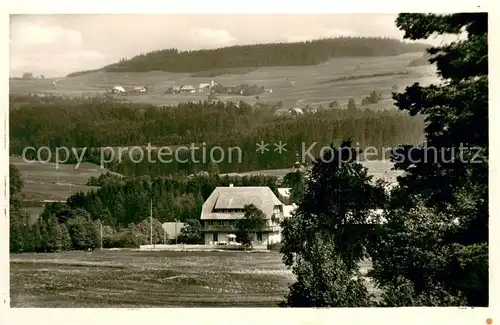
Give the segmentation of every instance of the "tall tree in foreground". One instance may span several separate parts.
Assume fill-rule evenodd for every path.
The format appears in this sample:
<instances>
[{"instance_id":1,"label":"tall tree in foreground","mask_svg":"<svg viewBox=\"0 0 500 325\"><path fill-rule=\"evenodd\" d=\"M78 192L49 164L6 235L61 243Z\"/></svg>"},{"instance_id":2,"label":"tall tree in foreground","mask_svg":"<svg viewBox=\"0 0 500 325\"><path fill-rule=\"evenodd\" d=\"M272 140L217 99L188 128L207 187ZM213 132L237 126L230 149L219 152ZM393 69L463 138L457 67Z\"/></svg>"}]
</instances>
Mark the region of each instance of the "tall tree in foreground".
<instances>
[{"instance_id":1,"label":"tall tree in foreground","mask_svg":"<svg viewBox=\"0 0 500 325\"><path fill-rule=\"evenodd\" d=\"M381 305L390 306L421 305L444 306L457 305L488 306L488 42L487 13L461 13L446 15L424 14L400 14L396 22L409 40L425 39L434 34L459 34L465 30L468 39L429 49L431 63L436 63L439 75L445 81L441 84L423 87L417 83L407 88L404 93L393 95L397 106L413 115L421 114L426 116L426 145L418 148L407 146L398 149L393 158L397 168L406 172L404 176L399 178L399 187L393 192L392 209L387 217L388 223L380 234L372 255L374 266L372 274L376 281L385 291Z\"/></svg>"},{"instance_id":2,"label":"tall tree in foreground","mask_svg":"<svg viewBox=\"0 0 500 325\"><path fill-rule=\"evenodd\" d=\"M298 203L298 207L293 216L283 222L283 239L281 251L284 263L293 270L298 280L290 288L290 292L282 306L297 307L358 307L371 305L370 298L361 276L358 263L366 257L366 248L369 233L365 232L371 210L384 203L385 193L381 185L372 183L366 168L356 162L357 153L349 141L344 143L337 149L332 147L313 163L311 174L306 177L305 190Z\"/></svg>"}]
</instances>

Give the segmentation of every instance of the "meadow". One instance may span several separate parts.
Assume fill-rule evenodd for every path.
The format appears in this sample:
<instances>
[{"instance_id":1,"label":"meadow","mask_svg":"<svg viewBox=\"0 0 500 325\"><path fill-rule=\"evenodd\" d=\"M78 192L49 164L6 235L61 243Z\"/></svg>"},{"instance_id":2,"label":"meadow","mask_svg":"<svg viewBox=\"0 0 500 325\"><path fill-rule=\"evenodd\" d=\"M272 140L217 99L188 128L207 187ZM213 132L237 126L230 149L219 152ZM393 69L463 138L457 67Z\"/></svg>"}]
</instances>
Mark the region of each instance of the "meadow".
<instances>
[{"instance_id":1,"label":"meadow","mask_svg":"<svg viewBox=\"0 0 500 325\"><path fill-rule=\"evenodd\" d=\"M410 61L420 57L423 53L409 53L396 56L376 57L335 58L320 64L312 66L274 67L265 67L236 74L226 74L215 77L200 77L187 73L151 72L144 73L122 72L94 72L73 77L41 80L10 80L10 93L15 94L22 94L30 92L44 92L70 96L88 93L102 93L116 85L129 86L148 86L148 93L135 95L116 95L132 101L152 103L158 105L169 105L181 102L205 100L208 96L204 93L167 95L163 93L170 87L190 84L196 87L200 84L213 80L227 86L241 84L255 84L272 89L272 93L261 94L257 100L254 96L218 96L223 101L245 101L249 103L282 101L286 107L309 105L313 107L321 105L327 107L329 102L336 100L342 106L346 106L349 98L354 98L358 103L373 90L380 92L386 100L367 106L373 109L391 108L392 103L390 95L395 85L400 89L413 83L417 79L424 84L436 82L435 69L431 66L409 67ZM301 105L296 104L301 101Z\"/></svg>"},{"instance_id":2,"label":"meadow","mask_svg":"<svg viewBox=\"0 0 500 325\"><path fill-rule=\"evenodd\" d=\"M106 170L101 170L99 166L89 163L82 163L76 169L76 165L48 163L44 163L39 161L31 162L24 161L21 157L15 156L11 156L9 160L11 164L18 168L24 183L22 191L23 200L28 201L55 200L66 200L68 197L77 192L86 192L97 187L87 186L87 182L90 177L98 177Z\"/></svg>"},{"instance_id":3,"label":"meadow","mask_svg":"<svg viewBox=\"0 0 500 325\"><path fill-rule=\"evenodd\" d=\"M280 262L281 255L275 252L152 252L99 250L89 252L77 251L46 254L10 254L10 307L67 307L71 308L84 307L207 307L276 307L283 299L288 290L288 285L294 282L294 275ZM367 270L369 262L361 265L363 271ZM367 283L368 289L376 293L371 285Z\"/></svg>"}]
</instances>

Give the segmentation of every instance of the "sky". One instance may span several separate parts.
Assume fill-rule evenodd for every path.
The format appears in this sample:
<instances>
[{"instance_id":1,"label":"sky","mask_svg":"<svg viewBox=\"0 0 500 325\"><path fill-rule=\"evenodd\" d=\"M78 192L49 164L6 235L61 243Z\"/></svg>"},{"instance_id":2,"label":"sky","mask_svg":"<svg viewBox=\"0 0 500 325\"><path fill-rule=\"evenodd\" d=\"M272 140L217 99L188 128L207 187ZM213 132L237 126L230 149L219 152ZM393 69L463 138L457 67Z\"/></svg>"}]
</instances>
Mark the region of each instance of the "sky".
<instances>
[{"instance_id":1,"label":"sky","mask_svg":"<svg viewBox=\"0 0 500 325\"><path fill-rule=\"evenodd\" d=\"M276 14L241 14L222 15L209 14L113 15L81 15L68 14L64 15L10 15L10 76L21 76L23 72L31 72L36 76L42 74L46 77L59 77L75 71L98 68L115 62L124 57L129 58L142 53L167 48L176 48L180 50L223 47L233 45L275 42L288 42L301 41L327 37L350 36L375 36L392 37L402 39L403 33L396 28L395 21L397 14Z\"/></svg>"}]
</instances>

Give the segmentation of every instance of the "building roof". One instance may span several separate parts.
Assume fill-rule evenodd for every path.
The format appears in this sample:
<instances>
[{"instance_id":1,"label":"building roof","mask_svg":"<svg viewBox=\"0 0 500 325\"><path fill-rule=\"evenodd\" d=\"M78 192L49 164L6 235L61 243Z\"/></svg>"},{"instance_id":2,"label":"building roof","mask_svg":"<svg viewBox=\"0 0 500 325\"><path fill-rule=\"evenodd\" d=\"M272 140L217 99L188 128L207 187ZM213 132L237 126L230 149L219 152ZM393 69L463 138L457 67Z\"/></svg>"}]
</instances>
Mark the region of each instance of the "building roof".
<instances>
[{"instance_id":1,"label":"building roof","mask_svg":"<svg viewBox=\"0 0 500 325\"><path fill-rule=\"evenodd\" d=\"M270 218L274 208L277 205L283 206L283 204L276 196L269 187L217 187L203 204L201 216L201 220L227 219L230 220L243 218L244 214L243 212L224 213L214 211L214 209L243 209L246 204L253 204L265 214L267 218Z\"/></svg>"},{"instance_id":2,"label":"building roof","mask_svg":"<svg viewBox=\"0 0 500 325\"><path fill-rule=\"evenodd\" d=\"M199 88L203 88L210 87L210 84L208 83L200 83Z\"/></svg>"}]
</instances>

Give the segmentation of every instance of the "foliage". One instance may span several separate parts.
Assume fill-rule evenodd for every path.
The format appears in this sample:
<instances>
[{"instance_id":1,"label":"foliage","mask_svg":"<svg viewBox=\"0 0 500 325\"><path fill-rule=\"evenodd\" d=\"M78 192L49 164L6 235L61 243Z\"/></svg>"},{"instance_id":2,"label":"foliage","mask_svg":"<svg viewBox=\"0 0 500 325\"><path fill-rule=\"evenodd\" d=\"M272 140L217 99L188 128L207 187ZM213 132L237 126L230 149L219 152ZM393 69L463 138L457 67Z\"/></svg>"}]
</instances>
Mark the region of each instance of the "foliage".
<instances>
[{"instance_id":1,"label":"foliage","mask_svg":"<svg viewBox=\"0 0 500 325\"><path fill-rule=\"evenodd\" d=\"M60 226L56 217L51 215L47 222L47 241L46 245L48 251L58 251L62 250L65 245L63 241L63 234Z\"/></svg>"},{"instance_id":2,"label":"foliage","mask_svg":"<svg viewBox=\"0 0 500 325\"><path fill-rule=\"evenodd\" d=\"M34 225L30 226L25 215L21 213L19 201L13 200L11 205L11 252L29 251L48 252L67 249L85 250L100 247L99 222L103 223L103 248L124 247L138 247L142 244L149 244L150 234L149 203L152 198L154 203L153 210L153 243L163 243L164 235L161 222L177 220L188 224L181 232L180 242L198 244L203 242L201 226L197 218L200 214L202 204L217 186L228 186L232 183L236 186L268 186L276 193L276 177L255 176L235 177L210 177L196 176L188 178L154 178L144 177L103 183L103 187L87 194L77 193L68 199L67 204L57 203L47 204L39 219Z\"/></svg>"},{"instance_id":3,"label":"foliage","mask_svg":"<svg viewBox=\"0 0 500 325\"><path fill-rule=\"evenodd\" d=\"M244 103L201 102L197 103L182 103L172 107L162 108L145 104L124 102L103 98L96 98L68 101L64 99L29 99L33 102L17 104L18 97L11 97L11 106L20 105L10 111L10 152L20 155L28 145L37 148L47 146L54 149L63 146L70 148L87 148L77 150L78 155L82 155L83 161L93 162L115 172L128 176L155 175L187 175L208 169L210 151L216 146L224 149L224 160L216 163L221 173L242 172L253 170L288 168L295 162L295 153L303 150L302 144L318 143L311 150L312 155L317 156L322 146L327 145L333 140L338 141L347 134L359 140L361 148L368 146L377 148L380 156L384 147L405 143L416 144L421 139L424 118L412 118L396 111L348 110L343 109L320 111L313 115L301 116L291 119L273 116L273 112L269 107L257 108ZM152 163L145 159L138 163L131 160L128 152L122 153L120 162L117 148L112 158L104 148L110 145L127 147L139 145L144 146L144 155L148 155L147 143L153 147L168 146L174 153L162 157L167 163L161 163L157 149L150 149ZM263 139L271 143L280 140L287 144L287 151L282 153L278 159L272 150L263 154L255 151L255 146ZM106 174L88 184L100 186L109 182L121 182L119 176ZM36 159L36 150L27 150L27 159ZM66 163L77 163L76 156L72 154ZM195 150L188 149L192 144L201 149ZM103 162L101 156L109 159L110 163ZM46 151L42 150L42 159L46 159ZM173 159L176 152L179 159ZM218 158L218 150L213 153Z\"/></svg>"},{"instance_id":4,"label":"foliage","mask_svg":"<svg viewBox=\"0 0 500 325\"><path fill-rule=\"evenodd\" d=\"M21 210L18 206L11 204L10 207L10 216L9 220L10 226L10 252L16 252L31 251L32 242L30 242L31 238L31 231L29 223L29 219L27 215L21 211Z\"/></svg>"},{"instance_id":5,"label":"foliage","mask_svg":"<svg viewBox=\"0 0 500 325\"><path fill-rule=\"evenodd\" d=\"M419 305L448 306L453 305L488 306L488 76L487 13L460 13L446 15L424 14L400 14L397 20L398 27L404 31L407 39L422 39L434 34L458 34L464 29L467 33L467 39L429 49L430 62L436 64L440 76L447 81L442 84L423 87L418 84L407 87L404 93L393 95L398 107L412 115L426 115L426 145L419 147L404 146L395 152L394 159L397 168L407 172L404 176L399 178L399 188L394 189L387 225L381 229L373 253L373 278L385 291L382 304L390 306Z\"/></svg>"},{"instance_id":6,"label":"foliage","mask_svg":"<svg viewBox=\"0 0 500 325\"><path fill-rule=\"evenodd\" d=\"M67 227L69 232L72 239L72 245L74 249L79 250L83 250L94 249L100 246L99 232L96 224L89 220L87 216L79 215L75 215L68 219L67 223Z\"/></svg>"},{"instance_id":7,"label":"foliage","mask_svg":"<svg viewBox=\"0 0 500 325\"><path fill-rule=\"evenodd\" d=\"M271 251L273 251L280 252L281 250L281 243L277 242L279 243L270 243L267 245L267 249Z\"/></svg>"},{"instance_id":8,"label":"foliage","mask_svg":"<svg viewBox=\"0 0 500 325\"><path fill-rule=\"evenodd\" d=\"M432 56L428 53L426 52L421 57L410 62L409 65L411 67L421 66L430 65L429 58L430 60Z\"/></svg>"},{"instance_id":9,"label":"foliage","mask_svg":"<svg viewBox=\"0 0 500 325\"><path fill-rule=\"evenodd\" d=\"M88 186L97 186L101 187L111 183L119 183L123 181L123 177L112 173L108 171L108 172L104 173L100 173L102 174L97 178L93 176L89 178L88 182L87 183Z\"/></svg>"},{"instance_id":10,"label":"foliage","mask_svg":"<svg viewBox=\"0 0 500 325\"><path fill-rule=\"evenodd\" d=\"M217 186L228 186L232 184L236 186L267 186L276 192L276 177L266 176L250 176L240 177L234 176L214 177L192 176L194 177L164 178L158 177L151 179L140 178L126 179L121 184L115 183L110 183L95 191L84 194L78 192L68 199L68 204L71 209L81 208L88 212L93 219L103 220L104 224L112 226L116 228L125 227L132 223L139 223L150 214L149 207L151 199L153 200L153 216L161 222L177 220L181 222L199 217L203 203Z\"/></svg>"},{"instance_id":11,"label":"foliage","mask_svg":"<svg viewBox=\"0 0 500 325\"><path fill-rule=\"evenodd\" d=\"M150 238L151 240L151 223L152 221L152 244L158 244L163 243L164 237L164 231L162 225L160 221L154 218L151 220L151 218L147 217L137 224L135 225L134 229L139 238L140 245L148 245L151 243Z\"/></svg>"},{"instance_id":12,"label":"foliage","mask_svg":"<svg viewBox=\"0 0 500 325\"><path fill-rule=\"evenodd\" d=\"M300 170L296 170L285 175L283 179L283 186L291 188L290 192L291 202L299 202L304 191L305 187L305 176L304 172Z\"/></svg>"},{"instance_id":13,"label":"foliage","mask_svg":"<svg viewBox=\"0 0 500 325\"><path fill-rule=\"evenodd\" d=\"M208 172L210 176L214 177L218 177L220 172L218 165L214 162L210 162L208 166Z\"/></svg>"},{"instance_id":14,"label":"foliage","mask_svg":"<svg viewBox=\"0 0 500 325\"><path fill-rule=\"evenodd\" d=\"M331 109L338 109L339 107L338 101L337 100L333 100L335 101L330 102L328 106Z\"/></svg>"},{"instance_id":15,"label":"foliage","mask_svg":"<svg viewBox=\"0 0 500 325\"><path fill-rule=\"evenodd\" d=\"M330 150L325 150L323 155L314 161L311 173L305 182L305 190L298 203L298 208L291 217L283 221L282 244L283 262L297 274L297 282L292 286L284 306L314 306L319 307L332 306L368 306L370 298L360 278L358 263L366 257L366 251L371 233L366 226L371 209L380 208L386 200L383 187L379 184L373 184L366 168L356 162L358 153L351 145L351 141L344 141L338 149L332 146Z\"/></svg>"},{"instance_id":16,"label":"foliage","mask_svg":"<svg viewBox=\"0 0 500 325\"><path fill-rule=\"evenodd\" d=\"M229 68L277 66L315 65L334 57L381 56L397 55L409 52L422 52L428 45L404 43L396 39L369 37L341 37L303 42L289 43L276 43L235 46L215 49L188 51L180 51L176 49L166 49L139 55L128 60L124 59L117 63L106 66L102 70L112 72L137 72L158 71L181 72L194 72L220 70L216 73L208 74L209 76L225 72ZM74 72L68 76L80 75L86 72Z\"/></svg>"},{"instance_id":17,"label":"foliage","mask_svg":"<svg viewBox=\"0 0 500 325\"><path fill-rule=\"evenodd\" d=\"M141 244L140 236L132 225L131 227L121 229L113 239L109 245L109 247L128 248L138 248Z\"/></svg>"},{"instance_id":18,"label":"foliage","mask_svg":"<svg viewBox=\"0 0 500 325\"><path fill-rule=\"evenodd\" d=\"M297 277L297 281L290 286L290 292L285 301L280 305L284 307L367 307L371 305L370 297L364 284L362 279L358 276L353 276L353 273L336 252L335 244L331 236L327 236L317 233L313 237L306 253L299 258L293 267L293 272Z\"/></svg>"},{"instance_id":19,"label":"foliage","mask_svg":"<svg viewBox=\"0 0 500 325\"><path fill-rule=\"evenodd\" d=\"M237 242L241 243L245 246L252 246L253 235L256 233L261 232L263 228L266 224L266 218L264 213L253 204L249 204L244 206L244 214L243 218L238 220L236 226L237 230L236 234L237 238L236 237Z\"/></svg>"}]
</instances>

